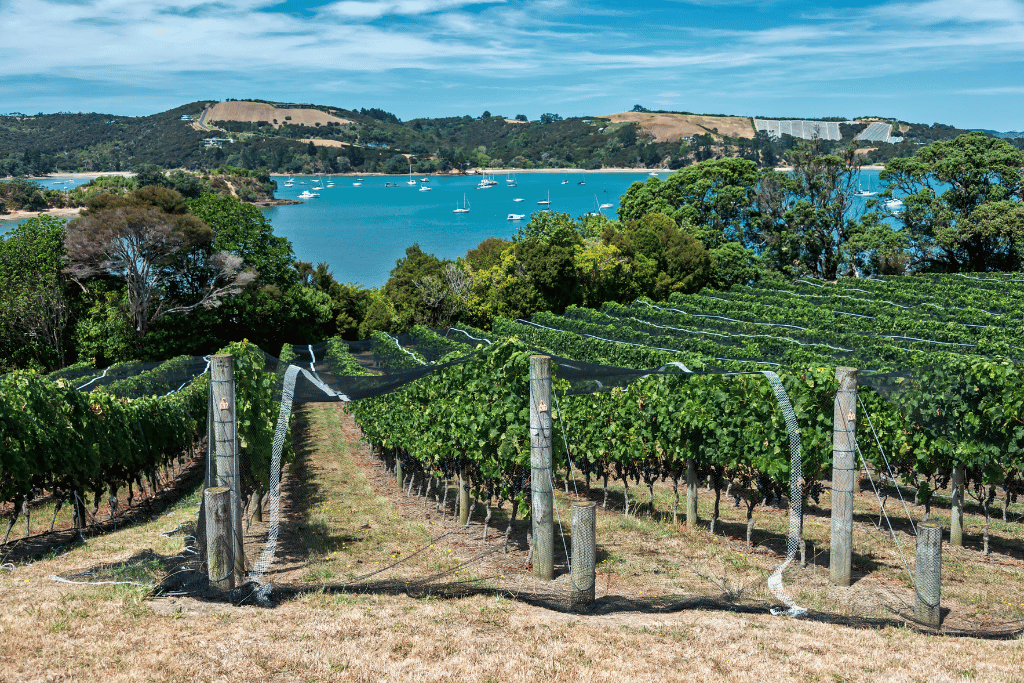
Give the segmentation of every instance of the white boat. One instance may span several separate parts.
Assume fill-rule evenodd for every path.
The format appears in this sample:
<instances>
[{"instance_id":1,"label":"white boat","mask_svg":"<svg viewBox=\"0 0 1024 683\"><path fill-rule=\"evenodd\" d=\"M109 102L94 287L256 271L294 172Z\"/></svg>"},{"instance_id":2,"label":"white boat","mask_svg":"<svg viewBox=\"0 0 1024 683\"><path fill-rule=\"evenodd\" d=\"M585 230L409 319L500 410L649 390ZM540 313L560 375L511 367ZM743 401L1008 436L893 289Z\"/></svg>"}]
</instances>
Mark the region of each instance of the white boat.
<instances>
[{"instance_id":1,"label":"white boat","mask_svg":"<svg viewBox=\"0 0 1024 683\"><path fill-rule=\"evenodd\" d=\"M333 178L329 177L327 182L326 187L331 188L333 188L335 185Z\"/></svg>"},{"instance_id":2,"label":"white boat","mask_svg":"<svg viewBox=\"0 0 1024 683\"><path fill-rule=\"evenodd\" d=\"M525 214L519 214L511 213L507 215L507 220L521 220L525 218Z\"/></svg>"},{"instance_id":3,"label":"white boat","mask_svg":"<svg viewBox=\"0 0 1024 683\"><path fill-rule=\"evenodd\" d=\"M561 185L562 183L564 185L569 183L569 180L566 178L561 181Z\"/></svg>"},{"instance_id":4,"label":"white boat","mask_svg":"<svg viewBox=\"0 0 1024 683\"><path fill-rule=\"evenodd\" d=\"M294 178L290 178L284 183L284 187L290 187L294 186L295 183Z\"/></svg>"},{"instance_id":5,"label":"white boat","mask_svg":"<svg viewBox=\"0 0 1024 683\"><path fill-rule=\"evenodd\" d=\"M362 186L362 182L353 182L351 186L358 187Z\"/></svg>"},{"instance_id":6,"label":"white boat","mask_svg":"<svg viewBox=\"0 0 1024 683\"><path fill-rule=\"evenodd\" d=\"M525 200L522 198L515 198L514 197L513 202L522 202Z\"/></svg>"},{"instance_id":7,"label":"white boat","mask_svg":"<svg viewBox=\"0 0 1024 683\"><path fill-rule=\"evenodd\" d=\"M425 183L430 182L430 179L426 177L424 177L420 179L421 184L422 183Z\"/></svg>"},{"instance_id":8,"label":"white boat","mask_svg":"<svg viewBox=\"0 0 1024 683\"><path fill-rule=\"evenodd\" d=\"M885 205L888 209L896 211L904 208L903 202L899 199L892 199L885 202Z\"/></svg>"},{"instance_id":9,"label":"white boat","mask_svg":"<svg viewBox=\"0 0 1024 683\"><path fill-rule=\"evenodd\" d=\"M412 175L411 162L409 165L409 179L406 183L407 185L414 186L418 184L416 180L413 179Z\"/></svg>"},{"instance_id":10,"label":"white boat","mask_svg":"<svg viewBox=\"0 0 1024 683\"><path fill-rule=\"evenodd\" d=\"M648 175L652 177L656 177L660 174L658 172L654 171L653 171L648 174Z\"/></svg>"},{"instance_id":11,"label":"white boat","mask_svg":"<svg viewBox=\"0 0 1024 683\"><path fill-rule=\"evenodd\" d=\"M453 213L467 213L470 211L470 207L466 199L466 195L464 193L464 202L463 207L460 208L457 203L455 210L454 208Z\"/></svg>"},{"instance_id":12,"label":"white boat","mask_svg":"<svg viewBox=\"0 0 1024 683\"><path fill-rule=\"evenodd\" d=\"M544 205L546 206L551 204L550 197L550 191L548 191L547 198L546 200L542 200L537 202L538 205Z\"/></svg>"},{"instance_id":13,"label":"white boat","mask_svg":"<svg viewBox=\"0 0 1024 683\"><path fill-rule=\"evenodd\" d=\"M609 203L599 204L599 209L607 209L612 208L615 206L613 204Z\"/></svg>"},{"instance_id":14,"label":"white boat","mask_svg":"<svg viewBox=\"0 0 1024 683\"><path fill-rule=\"evenodd\" d=\"M867 189L860 189L853 195L859 197L868 197L873 196L877 193L870 191L870 176L869 178L869 183Z\"/></svg>"},{"instance_id":15,"label":"white boat","mask_svg":"<svg viewBox=\"0 0 1024 683\"><path fill-rule=\"evenodd\" d=\"M308 190L304 190L299 194L299 198L302 199L315 198L320 197L320 194L315 192L311 192Z\"/></svg>"},{"instance_id":16,"label":"white boat","mask_svg":"<svg viewBox=\"0 0 1024 683\"><path fill-rule=\"evenodd\" d=\"M597 210L593 212L590 212L586 215L595 216L599 216L604 215L600 212L604 208L612 206L610 205L600 205L597 195L595 195L595 205L597 208Z\"/></svg>"},{"instance_id":17,"label":"white boat","mask_svg":"<svg viewBox=\"0 0 1024 683\"><path fill-rule=\"evenodd\" d=\"M419 189L420 192L431 191L432 189L431 187L427 186L423 186L421 185Z\"/></svg>"}]
</instances>

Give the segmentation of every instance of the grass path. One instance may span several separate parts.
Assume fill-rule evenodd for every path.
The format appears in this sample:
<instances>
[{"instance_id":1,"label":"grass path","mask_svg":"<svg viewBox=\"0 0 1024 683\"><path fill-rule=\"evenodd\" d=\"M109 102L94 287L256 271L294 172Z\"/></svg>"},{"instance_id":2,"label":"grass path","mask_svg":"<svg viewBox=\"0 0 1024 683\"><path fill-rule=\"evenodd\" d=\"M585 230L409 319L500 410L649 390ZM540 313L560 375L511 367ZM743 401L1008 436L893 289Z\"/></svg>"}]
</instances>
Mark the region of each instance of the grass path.
<instances>
[{"instance_id":1,"label":"grass path","mask_svg":"<svg viewBox=\"0 0 1024 683\"><path fill-rule=\"evenodd\" d=\"M305 681L685 681L961 681L1024 681L1024 642L928 637L904 628L858 629L755 614L691 610L665 614L629 612L584 616L557 613L491 595L445 599L367 592L320 591L317 586L328 577L360 576L426 543L429 548L408 563L410 573L450 569L455 565L443 543L429 549L436 525L399 515L400 505L374 494L351 421L333 405L306 406L296 432L300 460L289 474L340 485L327 496L317 487L292 488L295 516L288 531L295 563L277 578L309 587L271 609L204 602L188 598L146 599L145 591L134 587L62 585L47 577L129 557L147 548L164 555L179 552L182 539L160 534L194 517L198 498L194 494L154 521L93 539L58 556L0 572L0 681L262 681L278 683ZM614 551L632 563L624 542Z\"/></svg>"}]
</instances>

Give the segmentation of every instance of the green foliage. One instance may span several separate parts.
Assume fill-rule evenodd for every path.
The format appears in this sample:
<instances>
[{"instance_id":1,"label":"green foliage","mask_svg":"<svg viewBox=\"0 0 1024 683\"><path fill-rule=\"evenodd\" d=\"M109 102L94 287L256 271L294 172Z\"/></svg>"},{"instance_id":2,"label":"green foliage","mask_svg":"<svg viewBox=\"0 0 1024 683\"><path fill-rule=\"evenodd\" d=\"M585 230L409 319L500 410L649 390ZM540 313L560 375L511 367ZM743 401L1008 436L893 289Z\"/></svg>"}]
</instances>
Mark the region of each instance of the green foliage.
<instances>
[{"instance_id":1,"label":"green foliage","mask_svg":"<svg viewBox=\"0 0 1024 683\"><path fill-rule=\"evenodd\" d=\"M1020 195L1024 186L1024 153L1003 140L990 138L980 133L968 133L950 141L936 142L919 150L912 158L891 160L879 178L887 187L879 196L878 203L900 197L905 207L895 215L904 232L909 236L914 264L924 270L958 271L1017 270L1021 263L1022 213L1019 206Z\"/></svg>"},{"instance_id":2,"label":"green foliage","mask_svg":"<svg viewBox=\"0 0 1024 683\"><path fill-rule=\"evenodd\" d=\"M4 351L2 357L14 367L27 363L30 359L42 367L60 367L65 364L66 334L71 312L65 293L66 278L63 274L65 262L64 235L64 221L51 216L41 216L25 221L0 238L0 350Z\"/></svg>"}]
</instances>

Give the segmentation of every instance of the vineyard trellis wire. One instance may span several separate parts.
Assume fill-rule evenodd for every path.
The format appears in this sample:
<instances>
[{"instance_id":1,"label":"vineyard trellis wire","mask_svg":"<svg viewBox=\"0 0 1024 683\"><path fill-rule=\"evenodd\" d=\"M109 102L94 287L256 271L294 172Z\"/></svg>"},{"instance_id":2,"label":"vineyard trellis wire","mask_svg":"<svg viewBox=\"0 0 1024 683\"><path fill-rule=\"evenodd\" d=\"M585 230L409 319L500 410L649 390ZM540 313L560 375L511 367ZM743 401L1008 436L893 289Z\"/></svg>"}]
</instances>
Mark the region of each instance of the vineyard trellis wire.
<instances>
[{"instance_id":1,"label":"vineyard trellis wire","mask_svg":"<svg viewBox=\"0 0 1024 683\"><path fill-rule=\"evenodd\" d=\"M827 495L834 364L845 357L804 351L771 361L764 348L740 345L747 359L710 361L710 354L659 344L644 344L641 332L612 320L595 335L591 312L561 316L540 315L529 325L499 319L490 333L463 326L444 335L421 329L405 337L288 348L279 361L254 352L247 371L257 384L272 376L274 388L260 398L261 434L250 436L250 508L258 510L270 501L273 433L280 413L280 386L294 364L295 402L348 398L379 455L390 464L401 462L408 487L418 481L421 495L466 464L477 500L514 502L513 517L530 483L521 470L522 419L506 407L522 400L521 360L536 349L556 357L556 384L563 399L558 417L588 491L592 477L611 479L622 489L611 498L620 509L643 510L630 484L648 486L652 512L656 486L669 480L678 484L681 463L691 457L715 496L710 522L715 530L721 491L747 501L748 540L755 508L771 503L788 506ZM980 551L949 549L958 562L992 559L1013 570L1020 563L1019 458L1021 398L1013 359L990 358L992 350L1014 351L1011 344L982 339L973 327L984 315L963 305L963 322L942 332L928 321L919 322L920 339L952 343L961 334L968 353L933 352L866 333L857 353L881 370L897 369L913 354L936 362L900 372L861 373L859 401L874 425L856 424L866 476L885 474L879 486L879 530L886 512L885 496L906 493L928 514L945 503L952 463L963 469L965 492L976 500L970 511L985 518ZM786 462L782 411L771 407L772 384L757 379L755 360L799 368L799 359L813 359L820 370L777 370L779 380L790 396L802 441L800 495L791 494L793 462ZM675 297L660 308L690 309L682 301L730 325L759 322L754 312L762 305L736 289L719 297ZM998 625L961 614L961 630L1004 632L1024 617L1019 607L1010 605ZM819 308L795 306L780 321L809 331ZM497 430L504 439L478 438L477 451L466 446L481 425ZM907 509L887 534L898 537L916 524ZM987 312L1017 311L1018 302L1006 296ZM1002 495L1004 523L996 524L990 514L996 495ZM865 326L878 324L878 310L856 308ZM670 363L681 363L699 373L654 372ZM437 399L458 389L463 408ZM288 438L283 438L280 459L288 461ZM812 588L802 584L796 597L802 602ZM889 283L871 281L860 286L884 289ZM479 413L477 426L464 422L472 411ZM608 305L600 314L605 320L617 310ZM953 592L953 600L966 604L968 596ZM810 609L811 617L822 618L823 609ZM843 283L814 288L843 290ZM895 317L888 324L905 324L906 317ZM977 300L967 291L961 304Z\"/></svg>"}]
</instances>

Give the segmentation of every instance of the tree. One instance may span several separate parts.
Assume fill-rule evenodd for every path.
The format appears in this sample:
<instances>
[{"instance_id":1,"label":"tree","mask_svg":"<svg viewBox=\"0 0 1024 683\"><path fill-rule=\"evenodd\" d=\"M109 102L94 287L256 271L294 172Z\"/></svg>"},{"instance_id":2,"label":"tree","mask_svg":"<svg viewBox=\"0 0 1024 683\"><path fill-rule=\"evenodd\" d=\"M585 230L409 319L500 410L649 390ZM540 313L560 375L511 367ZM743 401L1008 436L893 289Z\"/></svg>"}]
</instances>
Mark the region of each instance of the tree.
<instances>
[{"instance_id":1,"label":"tree","mask_svg":"<svg viewBox=\"0 0 1024 683\"><path fill-rule=\"evenodd\" d=\"M135 178L136 186L140 188L153 185L162 186L169 186L169 182L163 169L158 165L149 163L145 163L138 166L135 170Z\"/></svg>"},{"instance_id":2,"label":"tree","mask_svg":"<svg viewBox=\"0 0 1024 683\"><path fill-rule=\"evenodd\" d=\"M223 251L242 257L246 267L256 273L258 285L274 285L283 290L297 279L293 264L294 256L291 243L284 237L274 235L272 226L260 209L229 195L220 195L205 193L196 199L187 201L187 206L191 213L211 228L213 235L212 250Z\"/></svg>"},{"instance_id":3,"label":"tree","mask_svg":"<svg viewBox=\"0 0 1024 683\"><path fill-rule=\"evenodd\" d=\"M821 154L822 142L815 140L800 146L791 153L794 166L792 173L787 175L768 170L762 175L755 199L758 224L757 247L769 264L791 275L805 274L827 280L835 280L840 270L855 271L848 244L853 235L862 233L874 219L866 216L854 199L859 184L860 162L853 147L848 147L835 154Z\"/></svg>"},{"instance_id":4,"label":"tree","mask_svg":"<svg viewBox=\"0 0 1024 683\"><path fill-rule=\"evenodd\" d=\"M225 298L240 291L253 277L253 273L242 271L242 258L223 252L210 253L201 265L185 273L176 258L180 253L201 252L212 242L213 234L209 227L193 215L167 212L155 205L136 198L136 204L95 210L67 224L64 245L68 252L70 276L87 292L87 279L99 274L106 274L125 284L125 312L137 337L143 337L154 322L171 313L186 314L199 307L215 307ZM191 289L191 301L173 298L171 292ZM183 280L195 278L191 288Z\"/></svg>"},{"instance_id":5,"label":"tree","mask_svg":"<svg viewBox=\"0 0 1024 683\"><path fill-rule=\"evenodd\" d=\"M515 116L515 120L518 121L527 122L528 120L527 116L524 114L518 114Z\"/></svg>"},{"instance_id":6,"label":"tree","mask_svg":"<svg viewBox=\"0 0 1024 683\"><path fill-rule=\"evenodd\" d=\"M750 230L754 205L754 193L760 177L755 163L745 159L727 158L722 160L706 161L677 171L664 181L656 178L634 183L620 201L619 216L622 221L639 220L648 214L661 213L669 215L678 225L685 225L707 248L715 248L732 240L749 247L752 237Z\"/></svg>"},{"instance_id":7,"label":"tree","mask_svg":"<svg viewBox=\"0 0 1024 683\"><path fill-rule=\"evenodd\" d=\"M928 270L959 271L1014 270L1020 265L1021 203L1024 197L1024 153L1005 141L975 132L962 135L951 141L936 142L921 149L912 158L892 159L879 177L887 187L879 196L879 206L899 196L904 206L895 216L908 236L915 266Z\"/></svg>"},{"instance_id":8,"label":"tree","mask_svg":"<svg viewBox=\"0 0 1024 683\"><path fill-rule=\"evenodd\" d=\"M434 255L423 252L417 243L406 249L406 256L396 261L396 266L390 272L390 277L384 286L383 291L394 307L393 319L399 330L406 330L417 324L423 324L431 318L431 308L424 299L419 284L430 278L443 278L444 263Z\"/></svg>"},{"instance_id":9,"label":"tree","mask_svg":"<svg viewBox=\"0 0 1024 683\"><path fill-rule=\"evenodd\" d=\"M0 346L6 346L5 342L10 339L12 348L4 356L13 358L28 352L39 365L45 367L62 367L66 364L65 351L65 333L70 317L70 311L64 292L66 279L63 273L65 257L63 242L65 233L63 220L50 216L38 216L18 225L0 241Z\"/></svg>"}]
</instances>

